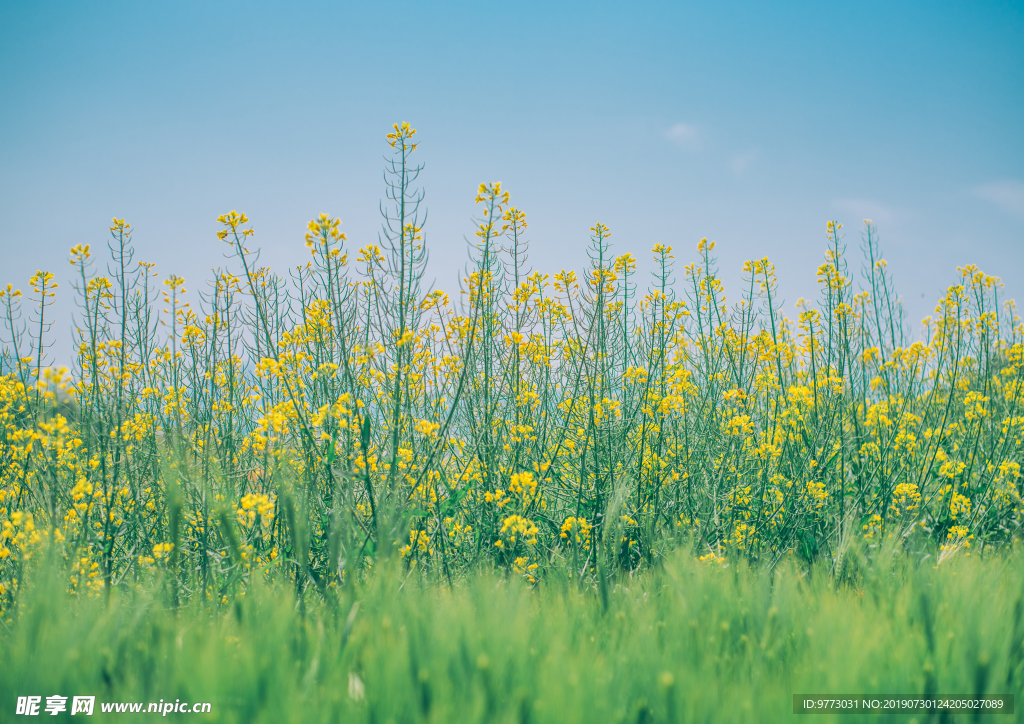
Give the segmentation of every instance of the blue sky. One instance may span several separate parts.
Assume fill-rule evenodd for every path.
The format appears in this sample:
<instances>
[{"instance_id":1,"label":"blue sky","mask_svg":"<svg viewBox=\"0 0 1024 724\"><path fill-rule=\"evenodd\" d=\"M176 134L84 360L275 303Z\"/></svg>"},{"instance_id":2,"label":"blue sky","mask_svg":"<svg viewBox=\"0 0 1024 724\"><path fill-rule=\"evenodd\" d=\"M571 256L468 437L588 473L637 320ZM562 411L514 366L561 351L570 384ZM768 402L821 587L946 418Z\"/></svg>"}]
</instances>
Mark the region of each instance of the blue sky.
<instances>
[{"instance_id":1,"label":"blue sky","mask_svg":"<svg viewBox=\"0 0 1024 724\"><path fill-rule=\"evenodd\" d=\"M582 268L589 227L597 220L611 226L614 250L645 258L656 242L674 245L679 268L695 259L698 239L715 238L728 291L736 291L743 260L767 255L775 262L786 304L817 294L813 276L823 254L827 219L844 222L851 254L856 255L863 217L877 222L886 258L915 325L967 262L1003 278L1008 296L1024 298L1024 2L744 3L267 3L23 3L0 0L0 281L23 286L38 267L56 272L66 304L70 295L67 248L80 243L103 245L111 216L125 217L135 226L138 257L195 282L224 263L215 217L234 208L250 215L267 261L279 269L305 261L304 223L322 211L340 217L353 247L377 240L384 135L393 122L408 120L418 129L429 217L425 230L438 287L453 291L472 228L473 196L480 181L501 181L527 215L535 269ZM71 305L65 304L56 334L65 338Z\"/></svg>"}]
</instances>

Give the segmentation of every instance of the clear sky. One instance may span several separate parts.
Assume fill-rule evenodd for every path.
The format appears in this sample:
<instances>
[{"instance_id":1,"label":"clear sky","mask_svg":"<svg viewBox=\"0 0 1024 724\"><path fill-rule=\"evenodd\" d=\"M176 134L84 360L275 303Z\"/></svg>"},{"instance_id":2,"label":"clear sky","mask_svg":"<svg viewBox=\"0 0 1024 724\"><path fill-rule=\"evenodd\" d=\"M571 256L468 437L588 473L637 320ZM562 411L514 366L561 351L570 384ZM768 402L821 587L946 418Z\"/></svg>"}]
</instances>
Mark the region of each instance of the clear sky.
<instances>
[{"instance_id":1,"label":"clear sky","mask_svg":"<svg viewBox=\"0 0 1024 724\"><path fill-rule=\"evenodd\" d=\"M614 250L647 259L654 243L673 244L679 267L696 259L695 243L703 236L716 240L724 277L734 300L743 260L768 255L775 263L791 317L797 297L814 297L828 219L844 222L851 253L857 254L862 218L877 222L885 254L915 326L967 262L1003 278L1008 296L1024 296L1024 2L621 2L458 3L112 2L69 3L0 1L0 282L21 286L38 267L56 272L65 304L71 295L67 249L78 243L104 244L111 216L125 217L135 226L138 257L195 282L224 263L215 217L234 208L249 214L268 263L279 269L305 261L304 224L320 211L339 216L353 248L377 241L386 131L405 119L417 128L429 216L425 229L436 286L453 292L466 251L477 184L500 180L527 215L534 269L583 268L589 227L599 220L611 227ZM55 335L67 337L67 305Z\"/></svg>"}]
</instances>

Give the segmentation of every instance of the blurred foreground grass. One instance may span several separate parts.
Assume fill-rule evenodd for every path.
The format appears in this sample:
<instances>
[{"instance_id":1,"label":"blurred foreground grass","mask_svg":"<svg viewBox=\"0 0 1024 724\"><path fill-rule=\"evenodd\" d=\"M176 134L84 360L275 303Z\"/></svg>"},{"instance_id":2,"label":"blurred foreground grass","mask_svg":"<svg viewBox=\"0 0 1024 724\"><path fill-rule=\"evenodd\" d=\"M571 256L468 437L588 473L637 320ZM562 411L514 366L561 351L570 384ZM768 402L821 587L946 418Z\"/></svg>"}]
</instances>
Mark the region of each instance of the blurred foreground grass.
<instances>
[{"instance_id":1,"label":"blurred foreground grass","mask_svg":"<svg viewBox=\"0 0 1024 724\"><path fill-rule=\"evenodd\" d=\"M10 720L18 695L95 695L98 719L153 718L100 713L100 702L176 700L212 702L212 714L177 717L226 722L559 722L778 721L804 718L792 714L793 694L921 697L927 695L962 697L1019 693L1022 668L1022 554L958 556L936 567L934 558L850 551L838 575L823 565L808 568L784 563L773 572L737 564L702 563L682 554L668 559L663 567L610 582L605 600L595 586L555 573L533 589L522 581L479 572L449 587L429 576L384 562L374 575L328 599L297 593L289 584L257 581L231 604L200 603L173 610L159 579L114 589L109 600L68 596L60 576L37 575L2 634L1 720ZM927 716L903 714L871 717L812 715L812 721L928 721ZM987 721L1022 721L1019 713L982 717Z\"/></svg>"}]
</instances>

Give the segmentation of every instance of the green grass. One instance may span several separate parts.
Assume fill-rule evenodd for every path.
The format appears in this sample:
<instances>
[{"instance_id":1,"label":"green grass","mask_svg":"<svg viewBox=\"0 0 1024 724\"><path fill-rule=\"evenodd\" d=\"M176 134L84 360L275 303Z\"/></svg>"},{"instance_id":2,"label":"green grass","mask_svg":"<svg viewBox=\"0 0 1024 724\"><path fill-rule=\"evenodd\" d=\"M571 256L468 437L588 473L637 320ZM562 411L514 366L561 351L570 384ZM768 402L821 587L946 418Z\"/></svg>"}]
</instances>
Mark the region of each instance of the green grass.
<instances>
[{"instance_id":1,"label":"green grass","mask_svg":"<svg viewBox=\"0 0 1024 724\"><path fill-rule=\"evenodd\" d=\"M1021 615L1024 560L1020 555L957 557L942 564L877 550L849 553L839 580L829 570L784 563L774 571L701 563L683 555L670 558L661 569L611 583L605 607L596 588L553 573L539 587L480 571L449 589L426 576L386 563L362 584L325 600L278 585L255 584L231 605L168 609L158 579L138 589L116 588L109 601L73 598L43 578L26 594L26 604L4 635L0 699L6 721L18 695L97 695L98 702L175 700L211 702L212 713L195 719L230 722L683 722L790 721L794 694L919 697L927 694L962 697L1019 693L1022 675ZM926 721L928 717L900 714L876 717L815 715L811 721ZM986 720L1022 721L1021 713Z\"/></svg>"}]
</instances>

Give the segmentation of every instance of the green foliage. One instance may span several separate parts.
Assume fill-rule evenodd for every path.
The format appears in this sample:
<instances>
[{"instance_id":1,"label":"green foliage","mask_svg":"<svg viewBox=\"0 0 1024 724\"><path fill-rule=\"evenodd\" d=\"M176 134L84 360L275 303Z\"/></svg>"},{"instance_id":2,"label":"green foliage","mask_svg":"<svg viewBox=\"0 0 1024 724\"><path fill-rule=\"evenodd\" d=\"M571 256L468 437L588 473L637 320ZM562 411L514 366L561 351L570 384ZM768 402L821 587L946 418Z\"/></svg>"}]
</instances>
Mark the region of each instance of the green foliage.
<instances>
[{"instance_id":1,"label":"green foliage","mask_svg":"<svg viewBox=\"0 0 1024 724\"><path fill-rule=\"evenodd\" d=\"M604 606L593 586L580 591L567 568L555 568L539 586L484 573L468 576L449 589L392 563L339 596L334 606L310 595L308 606L298 606L287 588L257 583L229 604L199 604L169 611L151 585L118 588L108 602L66 594L60 571L36 579L17 622L2 632L5 658L0 694L6 712L18 695L94 695L101 702L199 701L213 704L204 721L243 722L596 722L782 721L792 717L793 694L921 697L927 695L969 697L1018 693L1024 672L1021 615L1024 572L1020 555L962 557L936 567L932 558L918 564L892 550L855 548L846 553L845 582L838 584L826 565L805 568L787 561L772 571L745 566L700 563L688 556L671 556L662 568L614 581ZM815 716L815 721L910 721L914 717L902 713L889 716Z\"/></svg>"}]
</instances>

